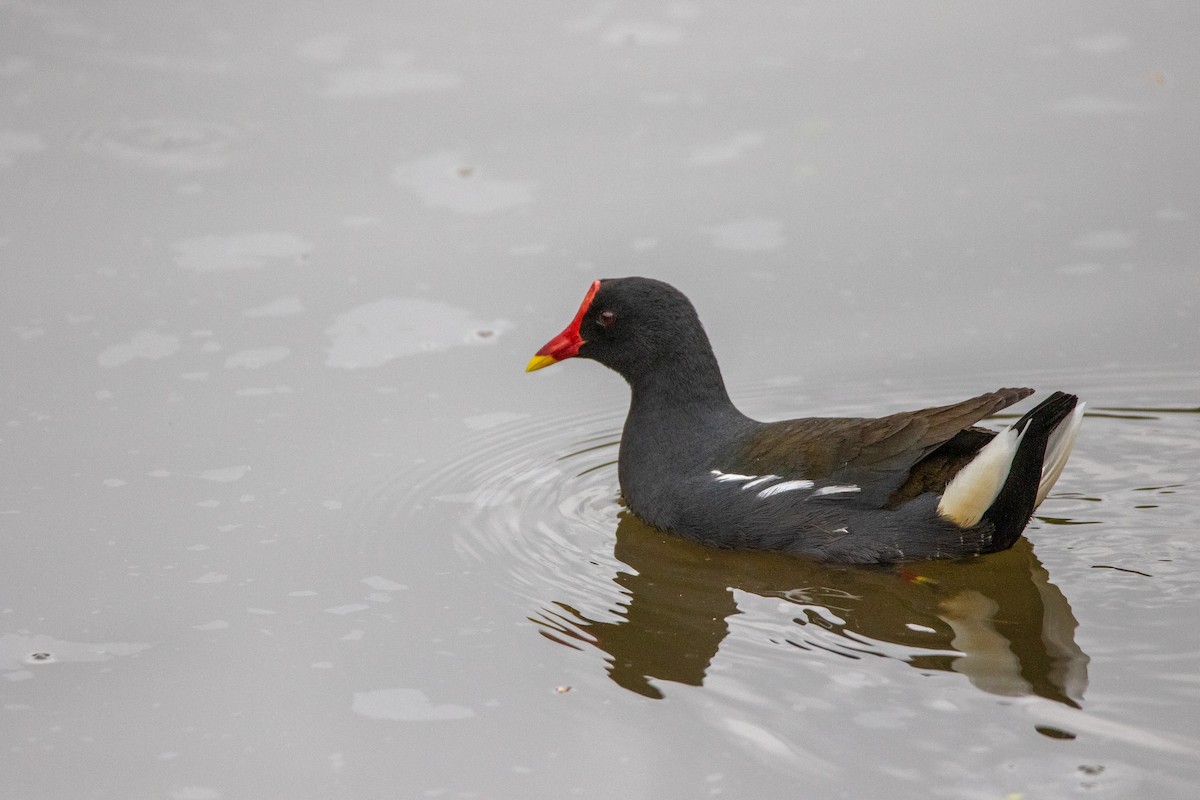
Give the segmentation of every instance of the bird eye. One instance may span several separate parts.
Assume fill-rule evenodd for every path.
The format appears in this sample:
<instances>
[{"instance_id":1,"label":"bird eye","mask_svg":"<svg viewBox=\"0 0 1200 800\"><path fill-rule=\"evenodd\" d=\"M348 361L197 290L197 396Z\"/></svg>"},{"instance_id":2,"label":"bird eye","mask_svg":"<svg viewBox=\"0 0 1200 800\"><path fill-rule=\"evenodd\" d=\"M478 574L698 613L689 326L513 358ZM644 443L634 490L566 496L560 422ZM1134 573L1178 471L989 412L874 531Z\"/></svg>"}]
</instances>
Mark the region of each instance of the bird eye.
<instances>
[{"instance_id":1,"label":"bird eye","mask_svg":"<svg viewBox=\"0 0 1200 800\"><path fill-rule=\"evenodd\" d=\"M605 310L600 313L598 317L598 323L605 328L610 328L615 323L616 317L615 313L610 310Z\"/></svg>"}]
</instances>

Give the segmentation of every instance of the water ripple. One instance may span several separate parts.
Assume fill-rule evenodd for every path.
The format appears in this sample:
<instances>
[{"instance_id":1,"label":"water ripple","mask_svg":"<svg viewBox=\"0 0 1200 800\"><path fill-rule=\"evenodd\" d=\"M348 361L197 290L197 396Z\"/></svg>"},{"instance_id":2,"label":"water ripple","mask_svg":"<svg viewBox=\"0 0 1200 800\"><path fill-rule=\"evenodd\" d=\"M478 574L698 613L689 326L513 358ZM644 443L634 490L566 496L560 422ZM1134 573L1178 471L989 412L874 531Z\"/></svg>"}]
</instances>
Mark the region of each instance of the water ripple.
<instances>
[{"instance_id":1,"label":"water ripple","mask_svg":"<svg viewBox=\"0 0 1200 800\"><path fill-rule=\"evenodd\" d=\"M1127 404L1090 416L1068 473L1024 538L1010 551L968 561L867 568L818 564L777 554L718 551L648 528L620 506L616 467L621 414L535 417L499 412L465 420L472 431L430 471L400 477L375 494L373 514L393 522L406 515L414 528L445 527L460 557L519 603L545 640L600 657L609 678L625 689L649 697L662 697L671 684L708 686L710 679L749 698L770 674L787 684L798 669L841 692L867 681L898 681L896 672L871 663L900 662L918 671L956 673L980 691L1003 696L1036 696L1074 707L1084 702L1090 659L1074 640L1078 621L1069 601L1032 549L1035 540L1057 564L1057 577L1086 608L1112 606L1112 614L1151 614L1191 597L1193 549L1179 531L1194 528L1195 459L1185 458L1197 448L1193 409ZM854 387L818 385L784 377L736 391L741 406L764 419L792 416L800 407L827 414L870 414L917 406L935 396L961 394L961 387L889 387L887 404Z\"/></svg>"},{"instance_id":2,"label":"water ripple","mask_svg":"<svg viewBox=\"0 0 1200 800\"><path fill-rule=\"evenodd\" d=\"M450 513L458 522L454 531L456 549L464 558L504 568L494 576L529 601L544 602L549 595L579 597L581 581L591 587L582 594L600 602L587 604L599 611L614 601L618 594L608 577L618 565L612 554L612 535L620 511L615 464L619 434L618 417L575 416L552 421L534 419L509 422L486 430L412 489L414 496L430 497L438 504L457 506Z\"/></svg>"},{"instance_id":3,"label":"water ripple","mask_svg":"<svg viewBox=\"0 0 1200 800\"><path fill-rule=\"evenodd\" d=\"M413 527L446 526L459 555L520 602L543 638L579 651L601 652L609 678L627 690L649 697L662 697L668 684L703 685L716 658L744 680L743 690L750 691L756 676L808 658L845 668L873 656L903 662L919 670L958 672L983 691L1001 695L1037 695L1070 705L1078 704L1086 687L1088 658L1073 641L1076 622L1069 604L1024 539L1012 551L972 562L920 565L909 570L823 565L775 554L718 551L648 528L621 508L616 470L620 415L496 419L499 423L476 431L429 472L396 481L376 498L378 513L394 518L407 514ZM741 392L750 407L778 406L781 393L793 393L791 385L770 385Z\"/></svg>"},{"instance_id":4,"label":"water ripple","mask_svg":"<svg viewBox=\"0 0 1200 800\"><path fill-rule=\"evenodd\" d=\"M100 158L133 163L146 167L184 172L208 171L222 168L228 163L233 148L242 137L242 131L233 125L210 121L164 118L123 119L79 131L73 138L75 145L85 152Z\"/></svg>"}]
</instances>

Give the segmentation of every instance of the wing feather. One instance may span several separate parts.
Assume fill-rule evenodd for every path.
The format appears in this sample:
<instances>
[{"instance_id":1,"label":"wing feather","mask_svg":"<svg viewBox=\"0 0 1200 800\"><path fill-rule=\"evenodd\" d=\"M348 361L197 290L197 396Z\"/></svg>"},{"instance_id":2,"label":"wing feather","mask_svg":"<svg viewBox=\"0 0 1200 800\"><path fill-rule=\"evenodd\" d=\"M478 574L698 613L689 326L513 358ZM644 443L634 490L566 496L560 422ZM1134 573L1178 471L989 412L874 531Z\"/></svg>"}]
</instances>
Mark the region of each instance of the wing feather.
<instances>
[{"instance_id":1,"label":"wing feather","mask_svg":"<svg viewBox=\"0 0 1200 800\"><path fill-rule=\"evenodd\" d=\"M875 419L847 418L806 418L764 424L746 441L738 459L737 470L749 474L770 474L812 480L826 479L869 487L869 494L862 499L882 502L906 481L912 467L933 451L986 417L1008 407L1031 394L1033 390L1026 388L1004 388L955 404L895 414ZM975 437L985 442L990 436Z\"/></svg>"}]
</instances>

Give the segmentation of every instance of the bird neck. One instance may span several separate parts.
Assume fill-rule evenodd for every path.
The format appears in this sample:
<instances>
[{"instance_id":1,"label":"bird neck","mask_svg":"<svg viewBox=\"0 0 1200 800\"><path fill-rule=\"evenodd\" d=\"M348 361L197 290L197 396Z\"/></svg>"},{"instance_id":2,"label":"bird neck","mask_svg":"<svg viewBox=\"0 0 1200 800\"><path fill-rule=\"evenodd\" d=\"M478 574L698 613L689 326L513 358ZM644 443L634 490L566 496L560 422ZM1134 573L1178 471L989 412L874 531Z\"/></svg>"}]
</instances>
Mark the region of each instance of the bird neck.
<instances>
[{"instance_id":1,"label":"bird neck","mask_svg":"<svg viewBox=\"0 0 1200 800\"><path fill-rule=\"evenodd\" d=\"M662 527L670 527L680 502L677 492L683 484L678 480L708 471L726 442L737 439L755 423L738 411L729 398L714 355L707 347L702 351L693 349L661 359L628 377L631 388L631 402L620 445L618 474L623 496L629 508L645 522Z\"/></svg>"},{"instance_id":2,"label":"bird neck","mask_svg":"<svg viewBox=\"0 0 1200 800\"><path fill-rule=\"evenodd\" d=\"M697 348L693 347L663 355L653 363L645 365L627 378L631 387L631 414L651 414L658 417L739 414L730 399L717 360L710 347Z\"/></svg>"}]
</instances>

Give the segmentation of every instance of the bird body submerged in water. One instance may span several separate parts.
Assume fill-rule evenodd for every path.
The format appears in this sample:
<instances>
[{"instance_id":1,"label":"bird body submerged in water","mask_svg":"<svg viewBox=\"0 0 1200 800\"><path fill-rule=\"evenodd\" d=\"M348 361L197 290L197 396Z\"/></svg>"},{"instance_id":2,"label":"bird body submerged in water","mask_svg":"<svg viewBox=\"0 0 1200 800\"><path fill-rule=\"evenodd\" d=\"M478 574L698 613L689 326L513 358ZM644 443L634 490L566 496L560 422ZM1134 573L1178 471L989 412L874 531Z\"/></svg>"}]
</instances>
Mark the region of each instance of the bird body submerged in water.
<instances>
[{"instance_id":1,"label":"bird body submerged in water","mask_svg":"<svg viewBox=\"0 0 1200 800\"><path fill-rule=\"evenodd\" d=\"M1031 389L1000 389L956 404L876 418L809 418L763 423L745 416L731 403L709 341L689 299L665 282L637 277L594 281L573 321L530 360L527 372L576 356L593 359L621 374L631 386L631 403L621 439L618 468L621 491L628 508L648 525L714 546L784 552L832 562L878 563L972 556L1011 548L1058 477L1069 456L1084 410L1076 396L1057 391L999 434L974 424L1032 394Z\"/></svg>"}]
</instances>

